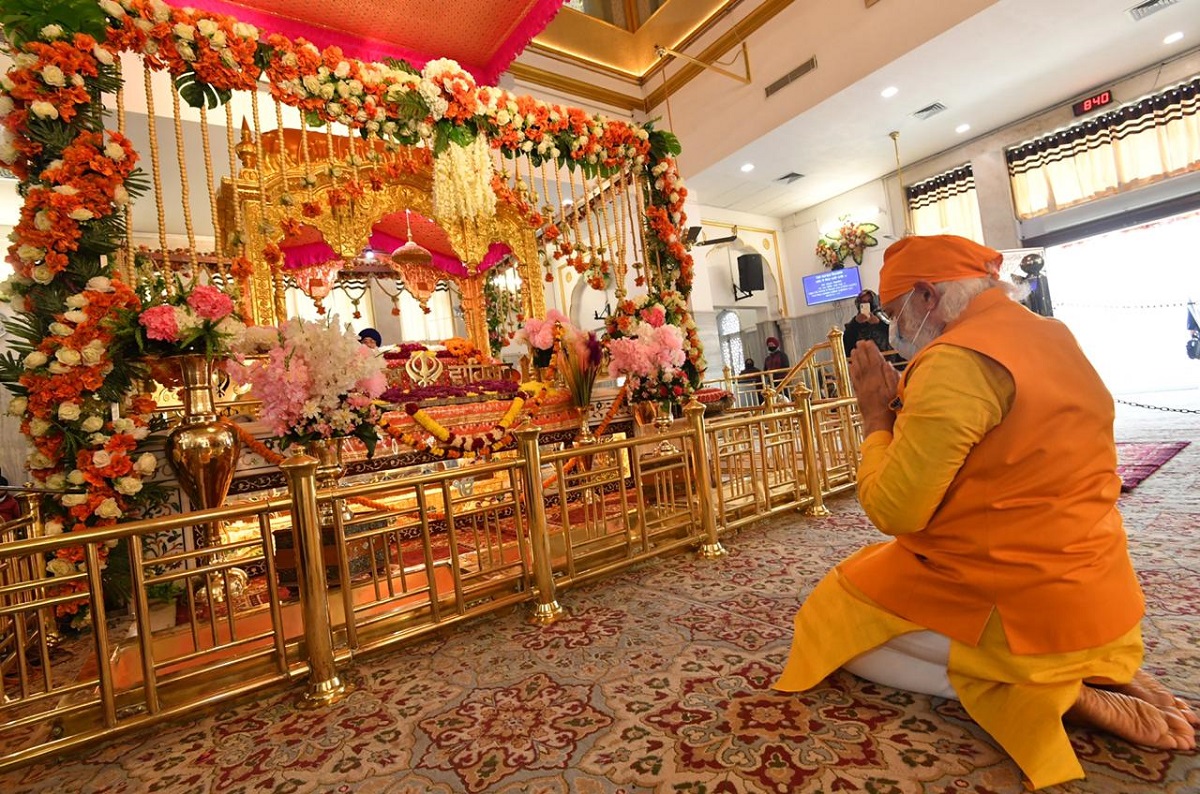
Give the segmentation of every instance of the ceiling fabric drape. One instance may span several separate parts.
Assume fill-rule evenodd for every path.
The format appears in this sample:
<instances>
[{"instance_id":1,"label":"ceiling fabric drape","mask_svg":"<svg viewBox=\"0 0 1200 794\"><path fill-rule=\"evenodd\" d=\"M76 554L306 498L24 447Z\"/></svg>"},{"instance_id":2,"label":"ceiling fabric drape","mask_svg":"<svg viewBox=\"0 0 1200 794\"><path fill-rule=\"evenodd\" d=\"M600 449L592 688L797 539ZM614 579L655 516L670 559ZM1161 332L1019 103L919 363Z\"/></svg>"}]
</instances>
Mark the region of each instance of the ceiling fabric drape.
<instances>
[{"instance_id":1,"label":"ceiling fabric drape","mask_svg":"<svg viewBox=\"0 0 1200 794\"><path fill-rule=\"evenodd\" d=\"M1017 218L1029 219L1200 169L1200 76L1187 82L1095 118L1008 149L1006 154Z\"/></svg>"},{"instance_id":2,"label":"ceiling fabric drape","mask_svg":"<svg viewBox=\"0 0 1200 794\"><path fill-rule=\"evenodd\" d=\"M913 233L919 235L954 234L983 243L982 223L972 166L966 164L907 187L906 193Z\"/></svg>"}]
</instances>

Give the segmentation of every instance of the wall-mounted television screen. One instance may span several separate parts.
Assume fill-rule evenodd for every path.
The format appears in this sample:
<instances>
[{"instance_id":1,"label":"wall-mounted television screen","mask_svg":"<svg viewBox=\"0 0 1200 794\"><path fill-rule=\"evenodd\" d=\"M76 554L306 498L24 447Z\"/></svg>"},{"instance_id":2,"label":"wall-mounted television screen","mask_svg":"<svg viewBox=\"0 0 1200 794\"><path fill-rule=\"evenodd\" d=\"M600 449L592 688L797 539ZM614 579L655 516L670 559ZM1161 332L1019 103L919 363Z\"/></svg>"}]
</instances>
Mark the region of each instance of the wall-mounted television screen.
<instances>
[{"instance_id":1,"label":"wall-mounted television screen","mask_svg":"<svg viewBox=\"0 0 1200 794\"><path fill-rule=\"evenodd\" d=\"M856 297L862 290L859 267L847 267L842 269L822 272L803 277L802 281L806 303L810 306Z\"/></svg>"}]
</instances>

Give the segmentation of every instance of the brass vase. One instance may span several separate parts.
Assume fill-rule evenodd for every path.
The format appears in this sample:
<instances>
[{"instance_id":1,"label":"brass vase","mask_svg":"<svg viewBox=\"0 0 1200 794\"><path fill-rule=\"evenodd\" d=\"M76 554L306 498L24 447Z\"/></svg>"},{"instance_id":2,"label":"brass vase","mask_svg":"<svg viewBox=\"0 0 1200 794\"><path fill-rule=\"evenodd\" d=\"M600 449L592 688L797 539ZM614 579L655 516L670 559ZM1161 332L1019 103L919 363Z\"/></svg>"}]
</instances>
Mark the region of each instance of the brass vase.
<instances>
[{"instance_id":1,"label":"brass vase","mask_svg":"<svg viewBox=\"0 0 1200 794\"><path fill-rule=\"evenodd\" d=\"M225 500L233 478L240 450L240 439L232 423L216 416L212 378L212 361L206 355L191 354L173 357L179 368L183 385L180 391L184 414L178 425L169 432L166 442L166 454L179 484L194 508L206 509L220 506ZM220 543L219 526L210 523L206 529L205 546L216 546Z\"/></svg>"},{"instance_id":2,"label":"brass vase","mask_svg":"<svg viewBox=\"0 0 1200 794\"><path fill-rule=\"evenodd\" d=\"M674 422L672 400L663 400L659 406L654 424L656 429L660 436L670 432ZM656 451L658 455L662 456L679 454L679 450L670 440L662 439Z\"/></svg>"}]
</instances>

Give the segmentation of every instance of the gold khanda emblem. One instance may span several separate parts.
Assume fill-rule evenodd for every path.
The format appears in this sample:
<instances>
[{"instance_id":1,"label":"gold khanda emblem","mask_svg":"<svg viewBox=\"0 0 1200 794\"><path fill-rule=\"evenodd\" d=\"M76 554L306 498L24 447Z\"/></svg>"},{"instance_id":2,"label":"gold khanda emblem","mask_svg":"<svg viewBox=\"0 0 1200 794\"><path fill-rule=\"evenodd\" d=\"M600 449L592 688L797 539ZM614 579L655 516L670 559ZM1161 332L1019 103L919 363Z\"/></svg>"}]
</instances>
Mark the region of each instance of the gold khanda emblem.
<instances>
[{"instance_id":1,"label":"gold khanda emblem","mask_svg":"<svg viewBox=\"0 0 1200 794\"><path fill-rule=\"evenodd\" d=\"M414 352L408 360L405 369L411 380L419 386L428 386L437 382L443 372L443 365L434 352L426 350Z\"/></svg>"}]
</instances>

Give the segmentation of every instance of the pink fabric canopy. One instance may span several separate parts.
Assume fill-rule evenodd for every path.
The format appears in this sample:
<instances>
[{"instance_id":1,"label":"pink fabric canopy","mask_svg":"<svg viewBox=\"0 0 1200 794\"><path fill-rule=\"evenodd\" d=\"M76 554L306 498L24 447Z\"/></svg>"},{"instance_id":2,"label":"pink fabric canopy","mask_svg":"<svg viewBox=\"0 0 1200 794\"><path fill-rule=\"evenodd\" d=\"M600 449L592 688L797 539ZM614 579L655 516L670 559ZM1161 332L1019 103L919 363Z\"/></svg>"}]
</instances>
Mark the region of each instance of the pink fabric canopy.
<instances>
[{"instance_id":1,"label":"pink fabric canopy","mask_svg":"<svg viewBox=\"0 0 1200 794\"><path fill-rule=\"evenodd\" d=\"M245 0L169 0L173 5L226 14L271 33L306 39L319 47L338 46L349 56L366 61L380 61L386 58L404 59L419 68L428 61L442 57L454 59L483 85L495 85L499 76L561 9L564 0L406 0L403 4L382 5L376 0Z\"/></svg>"},{"instance_id":2,"label":"pink fabric canopy","mask_svg":"<svg viewBox=\"0 0 1200 794\"><path fill-rule=\"evenodd\" d=\"M286 242L280 247L284 254L283 269L294 270L312 267L338 258L336 253L323 239L313 242L302 242L292 245ZM431 254L433 266L450 274L464 276L469 274L466 266L456 257L428 248ZM407 240L376 230L370 237L370 247L383 257L401 246ZM500 242L493 242L477 271L483 272L494 266L511 252L509 246Z\"/></svg>"}]
</instances>

